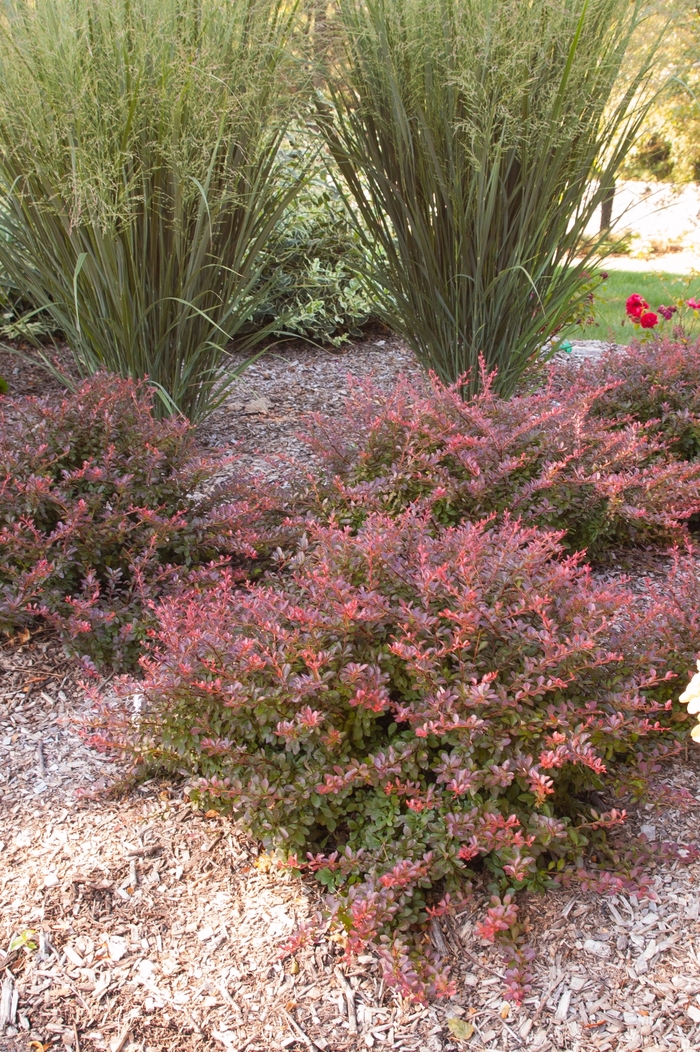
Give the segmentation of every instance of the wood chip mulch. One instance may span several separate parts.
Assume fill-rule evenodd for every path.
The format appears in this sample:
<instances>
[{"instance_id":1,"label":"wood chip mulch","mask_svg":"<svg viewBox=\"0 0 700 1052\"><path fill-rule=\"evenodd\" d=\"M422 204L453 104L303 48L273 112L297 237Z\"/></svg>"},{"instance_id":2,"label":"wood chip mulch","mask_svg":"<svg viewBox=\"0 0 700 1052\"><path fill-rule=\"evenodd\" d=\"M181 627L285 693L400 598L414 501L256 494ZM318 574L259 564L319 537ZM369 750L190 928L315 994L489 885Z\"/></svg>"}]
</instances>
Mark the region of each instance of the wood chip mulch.
<instances>
[{"instance_id":1,"label":"wood chip mulch","mask_svg":"<svg viewBox=\"0 0 700 1052\"><path fill-rule=\"evenodd\" d=\"M661 1052L700 1049L700 863L663 862L651 868L658 901L583 893L576 887L523 898L521 913L536 951L534 992L519 1009L503 1000L503 960L473 934L483 903L431 930L436 948L447 955L457 982L456 998L422 1007L403 1001L383 984L377 962L369 953L348 965L337 942L329 937L281 961L278 949L295 928L322 905L317 886L278 870L229 819L195 810L188 800L186 781L130 783L127 769L86 745L77 732L87 705L78 670L51 637L39 635L6 641L0 648L0 1052L67 1050L78 1052L245 1052L290 1049L353 1052L368 1048L429 1052L463 1049ZM269 377L250 374L239 401L268 398L267 413L223 412L208 425L211 445L222 438L247 444L249 458L267 454L281 437L292 444L297 416L340 392L352 360L347 356L326 367L323 389L301 372L292 389L290 358L278 360ZM631 813L630 827L654 840L694 843L700 816L700 761L690 757L665 771L666 783L688 790L698 802L682 810L650 804ZM412 364L399 353L383 367L382 383ZM385 359L382 347L369 348L360 372ZM121 781L124 791L118 798L106 788ZM274 414L293 418L279 422L276 438Z\"/></svg>"},{"instance_id":2,"label":"wood chip mulch","mask_svg":"<svg viewBox=\"0 0 700 1052\"><path fill-rule=\"evenodd\" d=\"M336 1052L373 1048L412 1050L482 1049L663 1050L700 1048L700 901L697 864L663 863L654 868L657 903L620 895L609 898L563 890L524 899L523 914L537 952L535 991L520 1009L503 1001L502 960L472 934L479 906L433 931L433 942L450 958L459 991L452 1001L422 1007L409 1004L384 987L371 954L347 966L332 937L281 962L278 949L298 924L320 907L317 887L279 871L231 821L193 809L181 784L153 781L132 787L121 799L111 798L103 787L128 773L83 743L75 725L87 707L76 669L55 644L39 639L7 642L0 653L0 945L5 1048L151 1052L169 1049L265 1050L314 1048ZM648 805L631 818L651 838L693 842L700 814L700 803L682 811ZM666 772L666 781L700 796L699 764L687 761ZM453 1039L449 1019L472 1023L475 1029L468 1043Z\"/></svg>"}]
</instances>

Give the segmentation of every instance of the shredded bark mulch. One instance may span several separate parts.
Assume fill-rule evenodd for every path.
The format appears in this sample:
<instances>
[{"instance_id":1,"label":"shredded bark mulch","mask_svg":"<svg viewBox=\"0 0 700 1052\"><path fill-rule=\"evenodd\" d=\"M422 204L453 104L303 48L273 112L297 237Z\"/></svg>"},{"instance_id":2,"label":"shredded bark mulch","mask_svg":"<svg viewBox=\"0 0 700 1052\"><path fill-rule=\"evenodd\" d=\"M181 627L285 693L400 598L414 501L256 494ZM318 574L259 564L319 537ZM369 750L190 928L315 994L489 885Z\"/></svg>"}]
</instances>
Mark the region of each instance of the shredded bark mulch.
<instances>
[{"instance_id":1,"label":"shredded bark mulch","mask_svg":"<svg viewBox=\"0 0 700 1052\"><path fill-rule=\"evenodd\" d=\"M504 962L473 933L483 902L431 928L430 939L451 964L458 992L451 1001L421 1006L404 1001L382 983L378 961L369 953L348 964L332 935L283 959L279 949L300 923L323 907L319 887L277 868L230 819L196 810L189 801L187 780L136 782L127 767L99 753L81 738L78 730L88 707L78 664L65 656L54 638L40 634L4 641L0 657L0 1051L149 1052L231 1052L306 1049L351 1052L369 1048L429 1052L463 1049L662 1052L700 1048L700 865L673 861L652 865L656 902L563 889L522 898L521 914L536 952L534 990L520 1008L503 1001ZM250 466L283 480L283 457L299 455L299 420L310 410L340 411L349 373L389 388L400 374L420 377L412 356L392 338L374 335L343 355L292 344L252 365L229 400L199 431L202 444L228 452L234 444ZM694 842L700 816L700 762L691 748L688 758L665 771L667 785L688 790L696 801L682 810L651 804L632 812L629 828L653 841ZM51 393L38 377L23 378L25 393Z\"/></svg>"},{"instance_id":2,"label":"shredded bark mulch","mask_svg":"<svg viewBox=\"0 0 700 1052\"><path fill-rule=\"evenodd\" d=\"M214 1049L224 1051L308 1048L344 1052L373 1047L398 1050L497 1049L647 1050L694 1049L700 1045L700 905L697 864L665 863L653 866L657 902L560 890L524 898L522 913L537 956L534 991L519 1009L503 1001L503 961L473 934L480 904L430 931L433 943L450 961L458 985L455 999L423 1007L404 1002L381 982L379 964L370 953L349 965L332 936L281 961L279 947L321 904L318 886L277 869L229 819L195 810L186 795L187 782L129 783L128 770L87 746L76 732L87 705L76 667L52 640L8 641L0 652L0 943L3 1001L9 1008L4 1037L7 1049L63 1048L106 1052ZM699 802L682 811L648 805L632 815L631 827L653 840L694 841L700 814ZM690 759L666 771L666 782L700 797L699 763ZM454 1020L470 1023L475 1029L468 1043L453 1038ZM116 797L104 788L121 780L125 795Z\"/></svg>"}]
</instances>

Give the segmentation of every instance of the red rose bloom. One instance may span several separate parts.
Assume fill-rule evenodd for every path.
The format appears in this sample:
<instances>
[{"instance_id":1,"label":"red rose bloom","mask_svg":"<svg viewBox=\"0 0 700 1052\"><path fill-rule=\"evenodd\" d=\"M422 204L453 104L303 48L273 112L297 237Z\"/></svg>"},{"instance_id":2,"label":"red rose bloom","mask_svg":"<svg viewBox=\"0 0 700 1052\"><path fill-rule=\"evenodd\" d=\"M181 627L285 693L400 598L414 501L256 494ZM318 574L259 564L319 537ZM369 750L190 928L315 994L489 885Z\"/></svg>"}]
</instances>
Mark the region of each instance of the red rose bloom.
<instances>
[{"instance_id":1,"label":"red rose bloom","mask_svg":"<svg viewBox=\"0 0 700 1052\"><path fill-rule=\"evenodd\" d=\"M629 317L635 320L638 320L644 311L648 309L649 305L639 294L633 294L626 300L626 312Z\"/></svg>"},{"instance_id":2,"label":"red rose bloom","mask_svg":"<svg viewBox=\"0 0 700 1052\"><path fill-rule=\"evenodd\" d=\"M651 311L647 311L642 313L639 319L641 327L645 329L653 329L658 324L659 320L658 315Z\"/></svg>"}]
</instances>

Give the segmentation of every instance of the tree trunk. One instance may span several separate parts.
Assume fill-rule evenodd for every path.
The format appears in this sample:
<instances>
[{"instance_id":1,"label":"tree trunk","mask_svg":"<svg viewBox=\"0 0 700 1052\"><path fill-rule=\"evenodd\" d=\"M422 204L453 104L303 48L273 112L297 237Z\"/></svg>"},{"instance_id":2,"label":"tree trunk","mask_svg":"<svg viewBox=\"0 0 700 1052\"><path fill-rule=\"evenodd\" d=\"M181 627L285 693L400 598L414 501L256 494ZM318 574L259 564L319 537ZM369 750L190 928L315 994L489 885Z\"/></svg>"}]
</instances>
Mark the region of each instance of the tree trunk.
<instances>
[{"instance_id":1,"label":"tree trunk","mask_svg":"<svg viewBox=\"0 0 700 1052\"><path fill-rule=\"evenodd\" d=\"M601 217L600 232L604 234L609 232L612 220L612 211L615 192L615 183L614 179L605 189L601 204Z\"/></svg>"}]
</instances>

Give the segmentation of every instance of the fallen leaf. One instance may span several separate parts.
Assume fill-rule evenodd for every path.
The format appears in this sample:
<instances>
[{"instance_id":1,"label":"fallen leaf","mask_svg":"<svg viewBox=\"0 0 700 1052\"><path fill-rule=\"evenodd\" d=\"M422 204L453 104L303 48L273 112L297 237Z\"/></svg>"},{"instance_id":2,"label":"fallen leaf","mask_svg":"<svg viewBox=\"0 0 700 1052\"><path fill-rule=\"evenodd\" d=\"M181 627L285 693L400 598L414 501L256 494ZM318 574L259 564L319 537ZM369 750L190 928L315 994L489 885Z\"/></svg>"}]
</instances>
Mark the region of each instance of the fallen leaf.
<instances>
[{"instance_id":1,"label":"fallen leaf","mask_svg":"<svg viewBox=\"0 0 700 1052\"><path fill-rule=\"evenodd\" d=\"M8 949L8 953L11 953L15 950L25 947L30 950L36 950L36 943L32 940L35 933L33 929L27 929L11 939Z\"/></svg>"},{"instance_id":2,"label":"fallen leaf","mask_svg":"<svg viewBox=\"0 0 700 1052\"><path fill-rule=\"evenodd\" d=\"M244 407L242 412L246 415L267 415L270 408L270 403L268 399L262 397L249 401Z\"/></svg>"},{"instance_id":3,"label":"fallen leaf","mask_svg":"<svg viewBox=\"0 0 700 1052\"><path fill-rule=\"evenodd\" d=\"M457 1017L453 1016L447 1021L448 1028L453 1037L461 1041L468 1041L474 1033L475 1029L473 1024Z\"/></svg>"}]
</instances>

